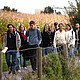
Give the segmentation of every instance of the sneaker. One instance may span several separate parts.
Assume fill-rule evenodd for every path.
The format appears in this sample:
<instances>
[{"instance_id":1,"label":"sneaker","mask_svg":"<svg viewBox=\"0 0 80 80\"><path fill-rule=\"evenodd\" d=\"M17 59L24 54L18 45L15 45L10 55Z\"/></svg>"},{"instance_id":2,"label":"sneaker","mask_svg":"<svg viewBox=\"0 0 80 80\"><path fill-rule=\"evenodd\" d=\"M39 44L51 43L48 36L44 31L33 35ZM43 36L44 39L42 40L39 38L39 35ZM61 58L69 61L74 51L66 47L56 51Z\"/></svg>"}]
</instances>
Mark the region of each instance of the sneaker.
<instances>
[{"instance_id":1,"label":"sneaker","mask_svg":"<svg viewBox=\"0 0 80 80\"><path fill-rule=\"evenodd\" d=\"M24 67L24 69L27 69L27 67Z\"/></svg>"},{"instance_id":2,"label":"sneaker","mask_svg":"<svg viewBox=\"0 0 80 80\"><path fill-rule=\"evenodd\" d=\"M18 72L20 73L21 71L19 68Z\"/></svg>"}]
</instances>

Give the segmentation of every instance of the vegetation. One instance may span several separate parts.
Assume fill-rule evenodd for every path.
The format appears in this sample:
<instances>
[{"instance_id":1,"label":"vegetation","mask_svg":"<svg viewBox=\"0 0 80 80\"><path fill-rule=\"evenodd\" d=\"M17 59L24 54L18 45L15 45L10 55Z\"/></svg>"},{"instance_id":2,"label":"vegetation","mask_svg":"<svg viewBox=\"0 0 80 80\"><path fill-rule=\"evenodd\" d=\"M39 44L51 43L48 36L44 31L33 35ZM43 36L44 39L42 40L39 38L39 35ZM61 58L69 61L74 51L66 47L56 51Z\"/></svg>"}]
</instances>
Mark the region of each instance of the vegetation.
<instances>
[{"instance_id":1,"label":"vegetation","mask_svg":"<svg viewBox=\"0 0 80 80\"><path fill-rule=\"evenodd\" d=\"M75 0L76 4L77 5L72 4L74 3L69 1L69 5L70 5L68 9L65 7L66 12L68 15L72 26L73 25L76 23L79 23L80 25L80 0Z\"/></svg>"},{"instance_id":2,"label":"vegetation","mask_svg":"<svg viewBox=\"0 0 80 80\"><path fill-rule=\"evenodd\" d=\"M14 8L10 9L11 8L7 6L3 6L5 7L1 10L12 11L18 12L16 11L18 10Z\"/></svg>"}]
</instances>

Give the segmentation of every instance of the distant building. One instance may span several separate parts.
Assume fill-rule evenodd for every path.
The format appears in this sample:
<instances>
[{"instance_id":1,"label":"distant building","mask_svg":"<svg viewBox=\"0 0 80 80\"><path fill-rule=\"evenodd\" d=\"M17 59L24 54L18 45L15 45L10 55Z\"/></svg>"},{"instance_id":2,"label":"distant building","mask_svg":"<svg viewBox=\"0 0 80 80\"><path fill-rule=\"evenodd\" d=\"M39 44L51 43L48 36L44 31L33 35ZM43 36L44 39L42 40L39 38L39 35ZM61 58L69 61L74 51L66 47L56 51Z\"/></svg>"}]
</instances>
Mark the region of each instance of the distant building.
<instances>
[{"instance_id":1,"label":"distant building","mask_svg":"<svg viewBox=\"0 0 80 80\"><path fill-rule=\"evenodd\" d=\"M35 14L38 13L40 14L42 10L43 11L45 10L43 9L35 9Z\"/></svg>"}]
</instances>

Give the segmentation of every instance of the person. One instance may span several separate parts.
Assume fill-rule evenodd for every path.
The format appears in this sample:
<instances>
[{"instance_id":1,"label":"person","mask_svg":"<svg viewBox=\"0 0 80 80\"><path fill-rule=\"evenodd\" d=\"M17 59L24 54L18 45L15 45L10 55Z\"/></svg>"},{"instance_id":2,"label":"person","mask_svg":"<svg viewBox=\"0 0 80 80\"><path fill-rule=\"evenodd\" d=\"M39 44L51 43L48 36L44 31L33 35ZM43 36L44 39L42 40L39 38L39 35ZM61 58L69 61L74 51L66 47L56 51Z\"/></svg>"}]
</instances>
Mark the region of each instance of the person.
<instances>
[{"instance_id":1,"label":"person","mask_svg":"<svg viewBox=\"0 0 80 80\"><path fill-rule=\"evenodd\" d=\"M21 39L21 48L23 46L22 50L23 48L24 50L24 44L26 44L25 41L25 35L26 33L25 28L23 24L22 23L19 27L19 32ZM23 68L26 69L27 69L27 60L25 58L26 51L24 51L20 53L23 53Z\"/></svg>"},{"instance_id":2,"label":"person","mask_svg":"<svg viewBox=\"0 0 80 80\"><path fill-rule=\"evenodd\" d=\"M77 51L79 53L77 53L79 57L80 60L80 26L78 22L77 24L76 22L74 31L75 33L75 53Z\"/></svg>"},{"instance_id":3,"label":"person","mask_svg":"<svg viewBox=\"0 0 80 80\"><path fill-rule=\"evenodd\" d=\"M52 45L53 45L54 38L55 32L55 27L51 26L50 29L50 33ZM57 55L57 48L56 50L54 49L53 48L53 53L56 53Z\"/></svg>"},{"instance_id":4,"label":"person","mask_svg":"<svg viewBox=\"0 0 80 80\"><path fill-rule=\"evenodd\" d=\"M35 27L35 22L34 21L30 21L29 25L30 23L30 27L26 32L25 39L26 41L28 36L29 38L28 48L34 48L38 47L41 43L42 39L40 31ZM33 71L31 72L35 72L36 68L36 49L30 49L28 54L26 54L27 56L27 58L29 58L31 62L31 64Z\"/></svg>"},{"instance_id":5,"label":"person","mask_svg":"<svg viewBox=\"0 0 80 80\"><path fill-rule=\"evenodd\" d=\"M52 47L52 42L53 42L51 37L49 24L45 24L44 29L41 33L42 35L42 41L41 46L43 47L42 50L42 56L49 54L47 53L52 53L53 52Z\"/></svg>"},{"instance_id":6,"label":"person","mask_svg":"<svg viewBox=\"0 0 80 80\"><path fill-rule=\"evenodd\" d=\"M37 26L37 29L40 30L40 26Z\"/></svg>"},{"instance_id":7,"label":"person","mask_svg":"<svg viewBox=\"0 0 80 80\"><path fill-rule=\"evenodd\" d=\"M59 31L58 22L54 22L55 31L55 33L58 29Z\"/></svg>"},{"instance_id":8,"label":"person","mask_svg":"<svg viewBox=\"0 0 80 80\"><path fill-rule=\"evenodd\" d=\"M73 56L74 59L75 56L74 52L75 40L75 33L72 28L70 24L66 24L66 31L68 38L68 49L69 57Z\"/></svg>"},{"instance_id":9,"label":"person","mask_svg":"<svg viewBox=\"0 0 80 80\"><path fill-rule=\"evenodd\" d=\"M57 50L59 53L59 55L63 55L65 59L68 59L67 49L67 45L66 44L68 40L66 32L63 30L63 24L61 22L59 25L59 30L55 32L54 41L54 48L55 50L57 46L58 47Z\"/></svg>"},{"instance_id":10,"label":"person","mask_svg":"<svg viewBox=\"0 0 80 80\"><path fill-rule=\"evenodd\" d=\"M18 50L17 54L16 67L16 71L21 72L21 55L19 51ZM14 31L18 32L19 33L17 30L16 26L14 24L13 27ZM21 35L19 34L20 35L20 39L21 39Z\"/></svg>"},{"instance_id":11,"label":"person","mask_svg":"<svg viewBox=\"0 0 80 80\"><path fill-rule=\"evenodd\" d=\"M13 24L8 24L7 26L8 30L5 34L4 36L3 43L3 49L6 47L8 47L8 49L6 53L5 54L6 60L9 70L9 75L11 72L11 70L14 75L16 70L16 66L17 52L18 52L21 45L21 40L19 35L15 30L14 32L13 26L14 28ZM12 55L12 64L10 61L10 55Z\"/></svg>"}]
</instances>

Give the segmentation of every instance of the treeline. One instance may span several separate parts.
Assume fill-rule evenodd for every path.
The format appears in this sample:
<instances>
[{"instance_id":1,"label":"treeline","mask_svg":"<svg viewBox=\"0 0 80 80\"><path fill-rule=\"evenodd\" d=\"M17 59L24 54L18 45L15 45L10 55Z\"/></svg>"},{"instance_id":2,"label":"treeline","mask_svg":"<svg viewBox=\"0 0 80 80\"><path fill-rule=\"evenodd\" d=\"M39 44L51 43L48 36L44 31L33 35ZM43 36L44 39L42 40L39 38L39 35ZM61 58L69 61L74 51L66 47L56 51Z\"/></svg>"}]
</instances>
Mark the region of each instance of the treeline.
<instances>
[{"instance_id":1,"label":"treeline","mask_svg":"<svg viewBox=\"0 0 80 80\"><path fill-rule=\"evenodd\" d=\"M17 11L17 9L13 8L11 10L11 8L7 6L3 6L5 7L1 10L12 11L18 12Z\"/></svg>"}]
</instances>

